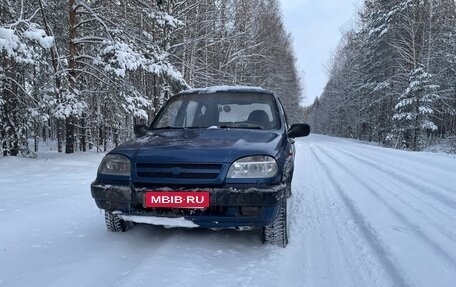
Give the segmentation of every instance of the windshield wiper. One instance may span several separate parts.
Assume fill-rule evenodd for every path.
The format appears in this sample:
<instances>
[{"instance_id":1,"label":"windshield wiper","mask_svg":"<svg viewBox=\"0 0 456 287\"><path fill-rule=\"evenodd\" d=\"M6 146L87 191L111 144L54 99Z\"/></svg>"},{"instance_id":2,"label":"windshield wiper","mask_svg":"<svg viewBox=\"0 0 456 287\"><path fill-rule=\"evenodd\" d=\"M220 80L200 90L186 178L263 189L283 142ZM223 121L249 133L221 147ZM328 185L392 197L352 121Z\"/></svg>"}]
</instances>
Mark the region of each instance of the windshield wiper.
<instances>
[{"instance_id":1,"label":"windshield wiper","mask_svg":"<svg viewBox=\"0 0 456 287\"><path fill-rule=\"evenodd\" d=\"M171 130L178 129L184 129L183 127L179 127L165 126L167 127L152 128L149 130L160 130L173 129Z\"/></svg>"},{"instance_id":2,"label":"windshield wiper","mask_svg":"<svg viewBox=\"0 0 456 287\"><path fill-rule=\"evenodd\" d=\"M249 123L235 123L231 124L226 124L218 126L213 126L205 127L201 126L181 127L175 127L169 126L157 128L151 128L150 131L159 130L177 130L198 129L205 129L214 128L225 129L229 128L246 129L266 129L262 127L262 126Z\"/></svg>"},{"instance_id":3,"label":"windshield wiper","mask_svg":"<svg viewBox=\"0 0 456 287\"><path fill-rule=\"evenodd\" d=\"M232 124L228 124L222 125L219 127L223 129L226 128L230 128L247 129L264 129L262 126L248 123L234 123Z\"/></svg>"}]
</instances>

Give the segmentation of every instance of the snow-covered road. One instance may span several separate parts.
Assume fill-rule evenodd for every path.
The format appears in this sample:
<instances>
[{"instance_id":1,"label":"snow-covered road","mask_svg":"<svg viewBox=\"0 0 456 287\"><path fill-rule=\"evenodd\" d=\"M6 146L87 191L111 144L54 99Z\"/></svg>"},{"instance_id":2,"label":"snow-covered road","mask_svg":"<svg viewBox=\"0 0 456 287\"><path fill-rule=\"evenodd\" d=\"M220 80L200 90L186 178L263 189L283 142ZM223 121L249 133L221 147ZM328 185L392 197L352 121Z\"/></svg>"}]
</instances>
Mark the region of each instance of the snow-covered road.
<instances>
[{"instance_id":1,"label":"snow-covered road","mask_svg":"<svg viewBox=\"0 0 456 287\"><path fill-rule=\"evenodd\" d=\"M138 226L126 233L117 234L106 232L102 216L90 196L89 184L95 178L97 165L103 156L91 153L67 156L50 153L41 154L38 160L15 158L0 158L0 286L291 286L456 286L456 157L443 154L417 153L392 150L335 138L313 135L308 138L298 140L291 220L291 242L286 249L262 245L256 232L219 231L188 229L167 229L151 226Z\"/></svg>"}]
</instances>

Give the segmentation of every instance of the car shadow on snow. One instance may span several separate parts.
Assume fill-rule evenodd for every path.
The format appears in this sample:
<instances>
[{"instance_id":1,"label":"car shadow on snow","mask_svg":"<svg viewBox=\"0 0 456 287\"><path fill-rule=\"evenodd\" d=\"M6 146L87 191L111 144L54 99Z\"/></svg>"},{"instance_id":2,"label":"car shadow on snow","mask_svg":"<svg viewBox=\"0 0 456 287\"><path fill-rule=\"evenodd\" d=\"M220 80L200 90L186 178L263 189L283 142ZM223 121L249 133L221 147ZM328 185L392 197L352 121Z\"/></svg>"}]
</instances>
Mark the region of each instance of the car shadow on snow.
<instances>
[{"instance_id":1,"label":"car shadow on snow","mask_svg":"<svg viewBox=\"0 0 456 287\"><path fill-rule=\"evenodd\" d=\"M244 249L253 247L260 248L264 246L262 243L260 235L260 230L241 231L230 229L215 230L200 228L171 228L146 224L137 224L133 229L125 233L121 233L126 237L133 236L137 239L147 241L153 243L161 242L164 243L185 245L187 244L192 246L199 245L206 247L214 246L215 248L219 248L222 246L225 248L240 248Z\"/></svg>"}]
</instances>

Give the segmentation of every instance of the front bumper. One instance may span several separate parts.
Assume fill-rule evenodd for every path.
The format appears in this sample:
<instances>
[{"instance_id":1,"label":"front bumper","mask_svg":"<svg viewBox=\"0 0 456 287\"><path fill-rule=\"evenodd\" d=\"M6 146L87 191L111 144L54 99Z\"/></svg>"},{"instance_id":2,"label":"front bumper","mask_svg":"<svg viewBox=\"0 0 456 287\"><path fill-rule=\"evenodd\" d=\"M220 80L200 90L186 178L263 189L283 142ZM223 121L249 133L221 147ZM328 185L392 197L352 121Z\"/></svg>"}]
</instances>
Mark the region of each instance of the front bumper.
<instances>
[{"instance_id":1,"label":"front bumper","mask_svg":"<svg viewBox=\"0 0 456 287\"><path fill-rule=\"evenodd\" d=\"M144 202L145 192L150 190L159 191L169 191L169 188L150 188L136 187L130 183L129 185L113 184L107 184L94 181L91 186L92 197L94 198L98 207L110 212L117 212L124 215L135 216L146 216L177 218L183 218L192 222L200 227L207 228L263 227L273 222L278 215L280 203L286 195L286 185L282 184L263 186L241 185L234 185L215 188L198 188L194 190L202 190L210 192L210 207L204 210L184 209L172 209L144 208ZM246 215L241 208L254 208L255 212ZM182 187L171 189L177 191L191 191L192 189Z\"/></svg>"}]
</instances>

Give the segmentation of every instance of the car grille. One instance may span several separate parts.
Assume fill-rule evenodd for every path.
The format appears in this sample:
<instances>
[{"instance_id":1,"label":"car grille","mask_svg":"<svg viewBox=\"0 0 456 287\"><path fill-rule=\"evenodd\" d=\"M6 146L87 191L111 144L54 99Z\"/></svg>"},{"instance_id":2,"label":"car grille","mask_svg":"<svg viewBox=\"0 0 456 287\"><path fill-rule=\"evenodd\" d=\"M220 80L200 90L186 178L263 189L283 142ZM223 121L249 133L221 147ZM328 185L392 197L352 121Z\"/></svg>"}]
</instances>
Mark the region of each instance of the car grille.
<instances>
[{"instance_id":1,"label":"car grille","mask_svg":"<svg viewBox=\"0 0 456 287\"><path fill-rule=\"evenodd\" d=\"M222 168L222 164L167 164L145 163L136 163L136 173L138 178L171 179L216 179L219 175Z\"/></svg>"}]
</instances>

